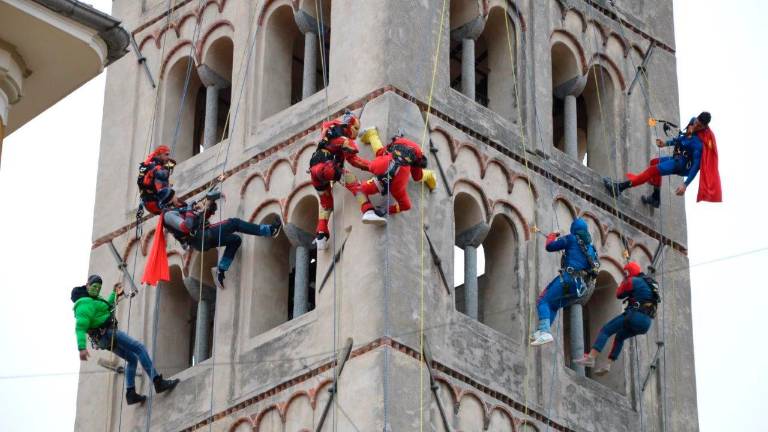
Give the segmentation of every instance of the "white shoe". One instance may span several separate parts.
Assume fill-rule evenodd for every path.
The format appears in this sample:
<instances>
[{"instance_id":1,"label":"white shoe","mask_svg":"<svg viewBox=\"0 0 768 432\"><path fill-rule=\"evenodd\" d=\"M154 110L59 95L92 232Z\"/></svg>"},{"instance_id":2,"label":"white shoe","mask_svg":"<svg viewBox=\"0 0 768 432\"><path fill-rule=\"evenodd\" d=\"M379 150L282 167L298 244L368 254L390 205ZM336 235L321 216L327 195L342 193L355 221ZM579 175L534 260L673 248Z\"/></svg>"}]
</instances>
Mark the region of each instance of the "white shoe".
<instances>
[{"instance_id":1,"label":"white shoe","mask_svg":"<svg viewBox=\"0 0 768 432\"><path fill-rule=\"evenodd\" d=\"M584 357L577 359L573 359L573 363L589 368L593 368L595 365L595 359L586 354L585 353Z\"/></svg>"},{"instance_id":2,"label":"white shoe","mask_svg":"<svg viewBox=\"0 0 768 432\"><path fill-rule=\"evenodd\" d=\"M324 237L320 238L314 238L316 239L312 241L316 246L317 250L325 250L329 247L328 237Z\"/></svg>"},{"instance_id":3,"label":"white shoe","mask_svg":"<svg viewBox=\"0 0 768 432\"><path fill-rule=\"evenodd\" d=\"M540 337L543 331L537 330L532 334L534 335L529 336L529 342L532 342Z\"/></svg>"},{"instance_id":4,"label":"white shoe","mask_svg":"<svg viewBox=\"0 0 768 432\"><path fill-rule=\"evenodd\" d=\"M595 369L593 373L597 376L603 376L607 374L610 370L611 368L610 363L607 363Z\"/></svg>"},{"instance_id":5,"label":"white shoe","mask_svg":"<svg viewBox=\"0 0 768 432\"><path fill-rule=\"evenodd\" d=\"M538 346L553 342L553 336L549 333L545 332L541 332L537 338L532 342L531 341L531 346Z\"/></svg>"},{"instance_id":6,"label":"white shoe","mask_svg":"<svg viewBox=\"0 0 768 432\"><path fill-rule=\"evenodd\" d=\"M380 226L386 225L387 221L386 219L376 214L374 210L367 210L362 216L362 222L365 224L371 224L375 225Z\"/></svg>"}]
</instances>

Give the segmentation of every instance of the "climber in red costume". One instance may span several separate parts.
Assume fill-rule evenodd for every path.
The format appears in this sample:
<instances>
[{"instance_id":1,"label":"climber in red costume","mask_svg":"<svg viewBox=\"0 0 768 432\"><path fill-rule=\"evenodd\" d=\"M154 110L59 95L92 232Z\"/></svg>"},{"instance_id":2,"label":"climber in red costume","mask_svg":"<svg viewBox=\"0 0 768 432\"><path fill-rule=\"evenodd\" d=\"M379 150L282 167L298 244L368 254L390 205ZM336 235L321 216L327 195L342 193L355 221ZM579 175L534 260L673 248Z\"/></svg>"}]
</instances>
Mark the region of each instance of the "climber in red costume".
<instances>
[{"instance_id":1,"label":"climber in red costume","mask_svg":"<svg viewBox=\"0 0 768 432\"><path fill-rule=\"evenodd\" d=\"M177 162L170 157L170 148L164 145L160 145L151 153L147 157L145 161L140 164L137 182L143 207L152 214L159 215L164 207L171 206L177 207L185 205L176 195L170 183L170 176Z\"/></svg>"},{"instance_id":2,"label":"climber in red costume","mask_svg":"<svg viewBox=\"0 0 768 432\"><path fill-rule=\"evenodd\" d=\"M385 219L376 214L373 207L367 197L360 190L360 183L356 176L344 168L344 162L348 161L351 165L362 170L368 171L370 162L360 157L358 148L354 139L359 131L360 123L358 118L348 110L343 116L334 120L322 123L321 132L321 139L310 160L310 171L312 184L318 192L320 203L320 208L315 242L319 250L327 249L329 236L328 221L334 206L332 191L333 182L340 182L354 195L361 206L362 218L363 223L380 225L386 223Z\"/></svg>"},{"instance_id":3,"label":"climber in red costume","mask_svg":"<svg viewBox=\"0 0 768 432\"><path fill-rule=\"evenodd\" d=\"M651 195L642 197L643 203L658 208L660 204L660 189L662 176L674 175L685 176L685 182L676 188L675 193L682 196L690 184L699 172L701 172L697 201L704 201L720 202L722 198L719 175L717 165L717 151L714 135L708 126L712 116L707 112L702 112L699 116L692 118L684 131L680 133L678 137L665 142L658 139L656 144L659 148L668 147L674 147L673 155L652 159L648 168L639 174L627 174L627 180L614 182L609 178L604 178L604 184L609 193L617 197L626 189L648 183L654 187Z\"/></svg>"},{"instance_id":4,"label":"climber in red costume","mask_svg":"<svg viewBox=\"0 0 768 432\"><path fill-rule=\"evenodd\" d=\"M436 186L436 178L433 171L425 169L427 165L427 159L418 144L400 135L395 136L387 146L383 146L376 128L372 127L365 130L361 138L362 142L371 146L376 156L374 160L370 162L370 172L375 176L362 184L361 189L366 196L375 194L390 195L388 213L393 214L409 210L412 206L407 190L409 178L417 182L423 181L431 192Z\"/></svg>"}]
</instances>

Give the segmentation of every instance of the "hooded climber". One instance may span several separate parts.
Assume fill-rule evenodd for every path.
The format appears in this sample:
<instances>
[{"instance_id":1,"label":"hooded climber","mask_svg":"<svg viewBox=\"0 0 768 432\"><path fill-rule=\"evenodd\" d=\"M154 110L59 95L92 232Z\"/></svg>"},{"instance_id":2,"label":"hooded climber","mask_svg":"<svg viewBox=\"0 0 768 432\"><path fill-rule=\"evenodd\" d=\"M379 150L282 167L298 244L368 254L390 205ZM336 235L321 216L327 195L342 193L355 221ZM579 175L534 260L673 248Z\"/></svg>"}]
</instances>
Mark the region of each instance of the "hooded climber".
<instances>
[{"instance_id":1,"label":"hooded climber","mask_svg":"<svg viewBox=\"0 0 768 432\"><path fill-rule=\"evenodd\" d=\"M310 172L312 184L317 191L319 196L320 206L315 243L320 250L327 248L329 236L328 221L334 206L332 191L333 182L341 182L354 195L361 207L362 221L367 224L382 224L387 221L376 214L369 200L360 190L360 183L354 174L345 169L344 162L348 161L351 165L362 170L368 171L370 162L358 156L359 150L354 139L358 133L360 122L355 115L348 111L343 116L334 120L322 123L321 138L310 160Z\"/></svg>"},{"instance_id":2,"label":"hooded climber","mask_svg":"<svg viewBox=\"0 0 768 432\"><path fill-rule=\"evenodd\" d=\"M651 195L642 197L642 202L656 208L660 207L660 189L662 177L675 174L686 178L684 182L676 188L675 193L680 196L684 194L687 188L699 172L702 161L702 155L704 150L701 139L701 133L706 130L711 119L710 113L702 112L699 116L691 119L684 132L680 133L678 137L665 142L657 138L656 144L659 148L674 147L673 155L651 159L649 168L638 174L627 174L627 181L615 182L606 177L603 181L609 193L617 197L626 189L648 183L654 187ZM717 154L713 135L710 130L711 140L711 145L707 150L707 169L702 171L702 180L700 184L699 197L703 196L701 188L715 188L719 191L719 177L717 169ZM705 194L704 200L717 200L719 195Z\"/></svg>"},{"instance_id":3,"label":"hooded climber","mask_svg":"<svg viewBox=\"0 0 768 432\"><path fill-rule=\"evenodd\" d=\"M589 232L587 223L582 218L575 218L570 227L570 234L561 237L559 233L554 232L547 235L546 248L548 252L563 251L559 273L538 297L537 302L537 309L539 321L537 330L533 333L531 345L536 346L545 344L554 341L550 328L556 317L558 310L575 302L587 292L587 285L593 281L596 276L600 263Z\"/></svg>"},{"instance_id":4,"label":"hooded climber","mask_svg":"<svg viewBox=\"0 0 768 432\"><path fill-rule=\"evenodd\" d=\"M370 145L376 157L370 164L370 172L375 176L362 184L361 191L367 196L375 194L390 195L394 202L389 205L388 214L394 214L409 210L412 206L407 190L409 177L418 182L423 181L432 192L436 186L436 179L433 171L425 169L427 165L427 159L418 144L401 136L395 136L387 146L383 146L376 127L366 128L361 138L362 143Z\"/></svg>"},{"instance_id":5,"label":"hooded climber","mask_svg":"<svg viewBox=\"0 0 768 432\"><path fill-rule=\"evenodd\" d=\"M162 225L158 224L158 231L155 235L155 239L150 256L155 257L155 248L165 250L164 244L160 246L159 242L163 242L162 227L167 228L182 245L189 246L198 251L204 251L223 246L225 250L217 266L218 271L217 276L219 283L223 284L225 273L230 267L236 253L243 240L236 233L267 237L276 237L279 233L282 224L279 219L271 224L253 224L238 218L229 218L217 223L211 224L208 219L215 214L217 208L216 201L222 196L220 192L209 192L204 200L193 205L176 208L166 211L162 216ZM147 263L143 281L152 284L164 279L148 280L147 273L153 274L156 263L151 258ZM167 258L164 265L167 267Z\"/></svg>"},{"instance_id":6,"label":"hooded climber","mask_svg":"<svg viewBox=\"0 0 768 432\"><path fill-rule=\"evenodd\" d=\"M75 318L75 331L80 360L87 361L90 355L86 345L86 334L90 338L92 346L97 349L109 350L126 361L127 365L125 369L126 401L128 405L144 402L146 397L135 392L135 376L139 361L153 382L156 393L161 393L172 389L179 383L178 379L166 380L156 371L144 345L132 338L125 332L118 330L118 324L114 315L114 310L117 298L123 294L122 285L117 283L107 300L99 296L102 285L102 278L97 275L90 275L86 284L72 289L71 296Z\"/></svg>"},{"instance_id":7,"label":"hooded climber","mask_svg":"<svg viewBox=\"0 0 768 432\"><path fill-rule=\"evenodd\" d=\"M591 368L595 366L596 359L604 347L609 337L614 335L614 341L608 357L610 362L594 370L596 375L602 375L607 373L620 354L625 340L635 336L647 333L651 326L660 299L655 280L641 272L640 266L635 262L628 262L624 268L625 278L617 288L616 297L624 300L627 304L624 312L607 323L602 327L589 353L585 354L583 358L573 360L578 364Z\"/></svg>"},{"instance_id":8,"label":"hooded climber","mask_svg":"<svg viewBox=\"0 0 768 432\"><path fill-rule=\"evenodd\" d=\"M161 209L169 205L178 206L184 205L175 195L175 191L170 187L170 176L176 164L174 160L170 158L170 148L164 145L161 145L148 155L145 161L140 164L137 182L140 192L140 197L143 205L151 214L160 215Z\"/></svg>"}]
</instances>

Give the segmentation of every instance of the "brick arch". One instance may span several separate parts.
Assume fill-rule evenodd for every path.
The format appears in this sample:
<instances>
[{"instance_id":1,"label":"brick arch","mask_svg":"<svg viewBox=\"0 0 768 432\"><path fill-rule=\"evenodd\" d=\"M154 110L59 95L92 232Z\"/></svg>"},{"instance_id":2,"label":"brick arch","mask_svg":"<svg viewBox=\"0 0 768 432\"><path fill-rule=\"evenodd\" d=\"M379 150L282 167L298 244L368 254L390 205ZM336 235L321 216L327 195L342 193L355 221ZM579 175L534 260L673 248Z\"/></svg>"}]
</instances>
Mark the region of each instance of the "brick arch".
<instances>
[{"instance_id":1,"label":"brick arch","mask_svg":"<svg viewBox=\"0 0 768 432\"><path fill-rule=\"evenodd\" d=\"M471 180L464 178L455 181L451 189L454 191L454 198L453 202L455 203L455 198L461 193L463 188L466 190L462 192L475 199L474 193L481 198L477 204L481 211L484 222L488 222L488 218L490 213L490 203L481 185Z\"/></svg>"},{"instance_id":2,"label":"brick arch","mask_svg":"<svg viewBox=\"0 0 768 432\"><path fill-rule=\"evenodd\" d=\"M620 94L622 94L626 87L625 81L620 69L612 59L603 53L597 53L592 56L589 63L589 67L595 66L599 66L606 70L608 74L611 78L615 86L621 90Z\"/></svg>"},{"instance_id":3,"label":"brick arch","mask_svg":"<svg viewBox=\"0 0 768 432\"><path fill-rule=\"evenodd\" d=\"M248 220L249 222L254 223L264 210L271 206L276 205L278 209L277 214L282 216L283 209L281 204L279 200L275 199L269 199L264 201L258 206L254 210L251 214Z\"/></svg>"},{"instance_id":4,"label":"brick arch","mask_svg":"<svg viewBox=\"0 0 768 432\"><path fill-rule=\"evenodd\" d=\"M302 183L292 190L283 202L283 217L285 221L288 221L292 209L293 211L294 202L300 202L305 196L312 196L316 199L318 199L310 180ZM318 204L319 206L319 199Z\"/></svg>"},{"instance_id":5,"label":"brick arch","mask_svg":"<svg viewBox=\"0 0 768 432\"><path fill-rule=\"evenodd\" d=\"M187 58L191 58L194 63L199 63L199 59L195 50L191 50L194 52L191 56L188 54L183 54L177 57L177 53L183 48L187 46L192 46L192 42L189 40L181 40L173 47L162 61L159 79L161 82L164 78L165 72L168 68L169 63L174 65L183 59Z\"/></svg>"},{"instance_id":6,"label":"brick arch","mask_svg":"<svg viewBox=\"0 0 768 432\"><path fill-rule=\"evenodd\" d=\"M522 32L527 30L527 25L524 17L516 3L512 0L483 0L483 16L487 18L493 8L500 8L504 9L509 17L512 18L513 23L518 24Z\"/></svg>"},{"instance_id":7,"label":"brick arch","mask_svg":"<svg viewBox=\"0 0 768 432\"><path fill-rule=\"evenodd\" d=\"M250 183L257 179L261 179L262 183L264 184L265 190L268 190L266 181L264 177L261 173L257 172L247 177L242 186L240 190L240 194L241 198L244 198Z\"/></svg>"},{"instance_id":8,"label":"brick arch","mask_svg":"<svg viewBox=\"0 0 768 432\"><path fill-rule=\"evenodd\" d=\"M242 417L233 422L228 429L228 432L235 432L239 426L246 424L250 426L252 430L255 430L255 426L252 419L249 417Z\"/></svg>"},{"instance_id":9,"label":"brick arch","mask_svg":"<svg viewBox=\"0 0 768 432\"><path fill-rule=\"evenodd\" d=\"M266 17L272 12L282 6L289 6L294 12L298 11L299 7L299 0L265 0L262 5L256 12L257 15L256 20L259 27L263 26Z\"/></svg>"},{"instance_id":10,"label":"brick arch","mask_svg":"<svg viewBox=\"0 0 768 432\"><path fill-rule=\"evenodd\" d=\"M558 29L553 31L550 37L550 53L555 44L561 44L571 51L571 53L576 60L577 66L581 71L582 74L586 74L588 69L585 51L582 45L576 37L565 29Z\"/></svg>"},{"instance_id":11,"label":"brick arch","mask_svg":"<svg viewBox=\"0 0 768 432\"><path fill-rule=\"evenodd\" d=\"M511 213L507 213L503 211L499 212L495 212L490 216L489 220L491 223L496 216L501 215L507 218L509 223L513 226L513 229L518 239L522 238L526 241L530 240L530 235L531 231L529 222L526 221L521 211L512 203L506 200L501 199L494 202L493 206L494 210L498 206L502 207L502 209L506 209Z\"/></svg>"},{"instance_id":12,"label":"brick arch","mask_svg":"<svg viewBox=\"0 0 768 432\"><path fill-rule=\"evenodd\" d=\"M207 53L211 46L212 46L221 39L228 39L234 47L234 26L229 20L218 20L209 26L198 40L195 47L196 57L202 61L204 61ZM218 36L216 33L218 29L224 29L224 31L220 31Z\"/></svg>"}]
</instances>

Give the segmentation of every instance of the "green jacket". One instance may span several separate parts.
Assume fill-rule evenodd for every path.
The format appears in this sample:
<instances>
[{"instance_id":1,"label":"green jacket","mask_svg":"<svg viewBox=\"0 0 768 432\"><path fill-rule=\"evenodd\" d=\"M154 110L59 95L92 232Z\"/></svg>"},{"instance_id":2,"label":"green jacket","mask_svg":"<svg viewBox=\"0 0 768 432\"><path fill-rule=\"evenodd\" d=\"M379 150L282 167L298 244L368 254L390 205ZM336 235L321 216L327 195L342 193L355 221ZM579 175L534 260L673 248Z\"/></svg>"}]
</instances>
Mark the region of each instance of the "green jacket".
<instances>
[{"instance_id":1,"label":"green jacket","mask_svg":"<svg viewBox=\"0 0 768 432\"><path fill-rule=\"evenodd\" d=\"M82 350L86 349L86 336L88 331L99 327L110 317L112 309L114 305L116 295L113 291L112 294L105 300L101 298L83 297L77 300L74 304L73 308L76 322L75 327L78 349Z\"/></svg>"}]
</instances>

